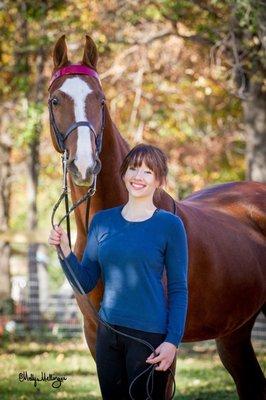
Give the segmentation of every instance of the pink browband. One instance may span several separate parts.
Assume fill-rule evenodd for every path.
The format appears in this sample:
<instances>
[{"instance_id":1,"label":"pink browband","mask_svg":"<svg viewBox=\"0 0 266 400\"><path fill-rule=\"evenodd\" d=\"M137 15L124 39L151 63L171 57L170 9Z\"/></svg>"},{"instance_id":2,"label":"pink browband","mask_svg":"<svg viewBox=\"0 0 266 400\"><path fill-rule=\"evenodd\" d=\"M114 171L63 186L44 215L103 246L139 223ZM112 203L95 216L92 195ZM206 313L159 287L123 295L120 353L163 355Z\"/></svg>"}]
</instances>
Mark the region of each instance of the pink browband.
<instances>
[{"instance_id":1,"label":"pink browband","mask_svg":"<svg viewBox=\"0 0 266 400\"><path fill-rule=\"evenodd\" d=\"M98 79L100 83L100 79L98 73L94 70L84 65L78 64L74 64L64 67L63 67L58 70L53 74L49 84L49 88L50 88L53 82L60 77L66 75L80 74L85 75L92 76Z\"/></svg>"}]
</instances>

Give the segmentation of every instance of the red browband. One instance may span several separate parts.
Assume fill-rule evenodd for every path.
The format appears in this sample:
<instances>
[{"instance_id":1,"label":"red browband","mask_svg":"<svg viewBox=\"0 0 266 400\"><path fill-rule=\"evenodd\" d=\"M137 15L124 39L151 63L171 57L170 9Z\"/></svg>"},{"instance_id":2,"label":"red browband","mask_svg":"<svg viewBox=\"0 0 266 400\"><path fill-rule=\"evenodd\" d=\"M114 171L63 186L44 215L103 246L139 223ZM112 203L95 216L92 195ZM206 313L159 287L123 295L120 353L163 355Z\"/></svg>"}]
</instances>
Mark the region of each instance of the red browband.
<instances>
[{"instance_id":1,"label":"red browband","mask_svg":"<svg viewBox=\"0 0 266 400\"><path fill-rule=\"evenodd\" d=\"M49 89L54 81L60 77L66 75L72 75L77 74L92 76L98 79L100 83L100 79L98 73L94 70L84 65L78 64L74 64L64 67L63 67L58 70L53 74L49 84Z\"/></svg>"}]
</instances>

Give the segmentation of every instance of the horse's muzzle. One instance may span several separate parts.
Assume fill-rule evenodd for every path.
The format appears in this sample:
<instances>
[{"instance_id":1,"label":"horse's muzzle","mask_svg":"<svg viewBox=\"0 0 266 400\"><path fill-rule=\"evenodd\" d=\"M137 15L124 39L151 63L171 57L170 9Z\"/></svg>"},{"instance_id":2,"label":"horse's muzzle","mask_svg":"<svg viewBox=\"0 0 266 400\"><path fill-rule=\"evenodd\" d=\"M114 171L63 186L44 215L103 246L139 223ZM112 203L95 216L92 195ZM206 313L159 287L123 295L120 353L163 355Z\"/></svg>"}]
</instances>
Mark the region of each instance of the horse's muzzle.
<instances>
[{"instance_id":1,"label":"horse's muzzle","mask_svg":"<svg viewBox=\"0 0 266 400\"><path fill-rule=\"evenodd\" d=\"M101 162L99 158L96 158L93 167L89 167L87 168L85 178L83 178L80 172L74 162L74 160L68 162L68 170L72 178L72 179L77 186L83 186L88 187L92 185L93 181L95 175L98 175L101 169Z\"/></svg>"}]
</instances>

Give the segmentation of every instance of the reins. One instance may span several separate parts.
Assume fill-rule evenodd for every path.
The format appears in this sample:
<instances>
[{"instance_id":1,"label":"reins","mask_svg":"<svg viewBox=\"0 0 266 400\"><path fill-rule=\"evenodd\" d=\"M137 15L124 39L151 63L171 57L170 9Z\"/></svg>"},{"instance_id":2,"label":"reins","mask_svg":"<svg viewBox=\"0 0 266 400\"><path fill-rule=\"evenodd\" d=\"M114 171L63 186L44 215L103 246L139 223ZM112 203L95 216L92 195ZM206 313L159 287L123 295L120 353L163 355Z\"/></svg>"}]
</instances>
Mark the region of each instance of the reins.
<instances>
[{"instance_id":1,"label":"reins","mask_svg":"<svg viewBox=\"0 0 266 400\"><path fill-rule=\"evenodd\" d=\"M71 125L64 136L63 136L57 126L51 104L52 99L48 99L49 109L50 121L59 147L62 153L63 185L62 193L53 208L51 218L51 223L54 230L55 228L55 215L57 210L64 198L65 202L65 214L57 224L59 227L66 218L68 240L71 249L70 214L80 205L86 201L87 201L86 210L86 217L85 224L86 234L88 233L88 229L90 206L91 197L95 194L96 188L97 174L94 174L93 182L86 193L69 208L67 175L68 171L67 165L68 157L68 152L64 145L67 138L78 126L87 126L93 131L96 144L96 152L97 158L102 148L102 140L105 122L104 104L102 107L102 126L99 134L97 136L89 121L80 121ZM88 298L86 293L77 278L63 252L60 245L56 246L58 256L63 260L66 267L75 284L71 281L63 269L64 273L70 284L76 294L84 295L84 298L98 321L109 329L116 333L125 337L130 338L143 344L149 348L155 356L158 356L153 346L148 342L142 339L123 333L109 325L106 321L102 320L95 308ZM132 386L143 374L149 371L149 373L146 384L146 392L147 396L145 400L152 400L153 383L156 364L152 364L134 378L129 387L129 395L131 400L135 400L132 394ZM172 395L169 400L173 399L175 392L175 379L173 371L169 368L170 373L172 377L174 386ZM56 78L63 75L59 74Z\"/></svg>"}]
</instances>

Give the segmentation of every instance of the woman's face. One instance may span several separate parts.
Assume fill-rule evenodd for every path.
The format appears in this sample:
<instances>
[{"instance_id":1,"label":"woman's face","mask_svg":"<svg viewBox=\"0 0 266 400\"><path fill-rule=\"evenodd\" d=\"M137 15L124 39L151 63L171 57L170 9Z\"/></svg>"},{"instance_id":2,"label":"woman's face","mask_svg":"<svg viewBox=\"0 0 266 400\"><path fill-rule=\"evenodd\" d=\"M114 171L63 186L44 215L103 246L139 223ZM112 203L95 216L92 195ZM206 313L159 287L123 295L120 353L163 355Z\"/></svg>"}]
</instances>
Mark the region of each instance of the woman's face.
<instances>
[{"instance_id":1,"label":"woman's face","mask_svg":"<svg viewBox=\"0 0 266 400\"><path fill-rule=\"evenodd\" d=\"M153 196L155 189L160 186L159 182L156 180L155 175L153 171L147 167L147 165L143 162L141 166L135 168L133 165L129 165L123 179L130 196L131 195L134 197L146 197Z\"/></svg>"}]
</instances>

